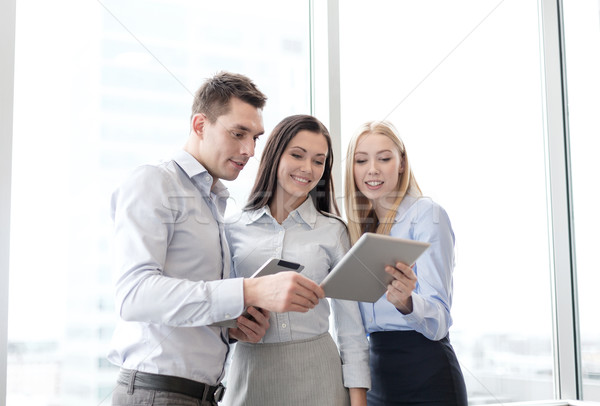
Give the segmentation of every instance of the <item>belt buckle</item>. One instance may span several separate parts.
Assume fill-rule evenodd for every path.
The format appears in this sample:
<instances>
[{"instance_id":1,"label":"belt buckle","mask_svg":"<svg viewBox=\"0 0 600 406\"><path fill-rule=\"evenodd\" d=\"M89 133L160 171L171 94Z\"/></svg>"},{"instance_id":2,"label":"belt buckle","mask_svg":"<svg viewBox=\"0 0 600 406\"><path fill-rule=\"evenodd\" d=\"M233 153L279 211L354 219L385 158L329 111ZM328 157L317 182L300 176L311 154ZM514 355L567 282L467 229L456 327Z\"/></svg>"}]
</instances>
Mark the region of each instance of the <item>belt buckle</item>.
<instances>
[{"instance_id":1,"label":"belt buckle","mask_svg":"<svg viewBox=\"0 0 600 406\"><path fill-rule=\"evenodd\" d=\"M225 392L226 388L221 384L219 384L216 389L213 395L214 401L218 403L219 402L223 399Z\"/></svg>"}]
</instances>

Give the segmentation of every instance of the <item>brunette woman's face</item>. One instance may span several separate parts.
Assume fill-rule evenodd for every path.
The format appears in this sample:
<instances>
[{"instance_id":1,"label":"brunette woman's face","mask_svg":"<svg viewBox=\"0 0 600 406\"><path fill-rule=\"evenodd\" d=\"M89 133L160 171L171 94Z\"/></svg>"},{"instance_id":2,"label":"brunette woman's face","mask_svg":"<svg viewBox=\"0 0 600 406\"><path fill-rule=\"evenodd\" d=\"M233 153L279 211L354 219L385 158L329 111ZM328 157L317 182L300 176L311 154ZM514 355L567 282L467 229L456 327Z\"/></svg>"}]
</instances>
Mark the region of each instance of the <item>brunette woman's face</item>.
<instances>
[{"instance_id":1,"label":"brunette woman's face","mask_svg":"<svg viewBox=\"0 0 600 406\"><path fill-rule=\"evenodd\" d=\"M309 193L317 184L323 175L328 152L328 146L327 141L324 135L306 130L302 130L295 135L290 141L284 151L280 159L277 174L277 185L275 193L276 201L282 201L286 204L296 208L305 200Z\"/></svg>"},{"instance_id":2,"label":"brunette woman's face","mask_svg":"<svg viewBox=\"0 0 600 406\"><path fill-rule=\"evenodd\" d=\"M397 187L400 175L403 173L403 164L401 156L395 143L389 138L383 135L375 134L365 134L359 138L353 159L354 159L354 179L357 189L376 205L381 205L387 202L393 202L397 196Z\"/></svg>"}]
</instances>

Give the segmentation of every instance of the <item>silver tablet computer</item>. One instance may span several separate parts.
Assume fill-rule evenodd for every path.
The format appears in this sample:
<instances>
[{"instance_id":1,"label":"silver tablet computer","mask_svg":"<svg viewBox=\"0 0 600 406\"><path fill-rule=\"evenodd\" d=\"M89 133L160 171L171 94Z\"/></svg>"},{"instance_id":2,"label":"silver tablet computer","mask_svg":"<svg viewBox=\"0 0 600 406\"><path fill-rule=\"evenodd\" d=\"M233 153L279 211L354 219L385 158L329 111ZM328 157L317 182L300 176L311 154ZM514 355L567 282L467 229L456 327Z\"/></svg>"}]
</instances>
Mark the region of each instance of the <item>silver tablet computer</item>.
<instances>
[{"instance_id":1,"label":"silver tablet computer","mask_svg":"<svg viewBox=\"0 0 600 406\"><path fill-rule=\"evenodd\" d=\"M270 275L283 271L294 271L299 272L303 270L305 266L296 263L275 258L271 258L264 263L251 277L252 278ZM211 326L228 327L233 328L237 327L236 317L235 319L229 319L211 324ZM242 315L246 317L250 317L248 313L245 309Z\"/></svg>"},{"instance_id":2,"label":"silver tablet computer","mask_svg":"<svg viewBox=\"0 0 600 406\"><path fill-rule=\"evenodd\" d=\"M412 266L418 258L430 245L429 243L403 239L375 233L364 233L342 259L321 283L327 297L333 298L375 303L385 292L388 285L394 278L384 271L386 265L393 265L398 261Z\"/></svg>"}]
</instances>

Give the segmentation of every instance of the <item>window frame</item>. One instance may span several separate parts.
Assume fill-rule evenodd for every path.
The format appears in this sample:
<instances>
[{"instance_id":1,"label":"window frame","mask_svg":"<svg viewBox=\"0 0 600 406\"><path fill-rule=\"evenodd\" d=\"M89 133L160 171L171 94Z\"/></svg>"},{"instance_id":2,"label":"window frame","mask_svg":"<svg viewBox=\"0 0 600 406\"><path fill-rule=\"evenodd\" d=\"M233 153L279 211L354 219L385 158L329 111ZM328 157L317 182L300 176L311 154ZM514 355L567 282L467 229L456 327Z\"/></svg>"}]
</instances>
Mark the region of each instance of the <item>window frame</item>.
<instances>
[{"instance_id":1,"label":"window frame","mask_svg":"<svg viewBox=\"0 0 600 406\"><path fill-rule=\"evenodd\" d=\"M543 103L547 190L549 225L552 303L553 309L553 326L555 399L583 399L582 385L580 339L579 333L573 210L572 179L569 144L569 133L566 70L562 0L540 0L540 21L542 52Z\"/></svg>"},{"instance_id":2,"label":"window frame","mask_svg":"<svg viewBox=\"0 0 600 406\"><path fill-rule=\"evenodd\" d=\"M12 165L12 134L14 87L15 33L16 7L16 0L7 0L0 4L0 136L0 403L5 403L7 392L7 349L8 319L8 293L9 271L11 185Z\"/></svg>"}]
</instances>

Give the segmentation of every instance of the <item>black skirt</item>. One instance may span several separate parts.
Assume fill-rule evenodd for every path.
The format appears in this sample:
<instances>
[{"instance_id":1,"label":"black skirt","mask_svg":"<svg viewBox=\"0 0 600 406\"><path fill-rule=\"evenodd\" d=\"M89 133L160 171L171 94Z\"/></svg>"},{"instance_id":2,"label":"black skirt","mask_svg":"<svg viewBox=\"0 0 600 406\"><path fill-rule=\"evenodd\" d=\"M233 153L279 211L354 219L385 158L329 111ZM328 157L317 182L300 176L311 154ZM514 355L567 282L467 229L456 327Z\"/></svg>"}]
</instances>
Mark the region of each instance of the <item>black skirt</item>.
<instances>
[{"instance_id":1,"label":"black skirt","mask_svg":"<svg viewBox=\"0 0 600 406\"><path fill-rule=\"evenodd\" d=\"M389 331L370 333L370 364L372 383L372 387L367 396L369 406L415 405L465 406L468 404L464 379L454 351L447 336L439 341L433 341L414 331Z\"/></svg>"}]
</instances>

